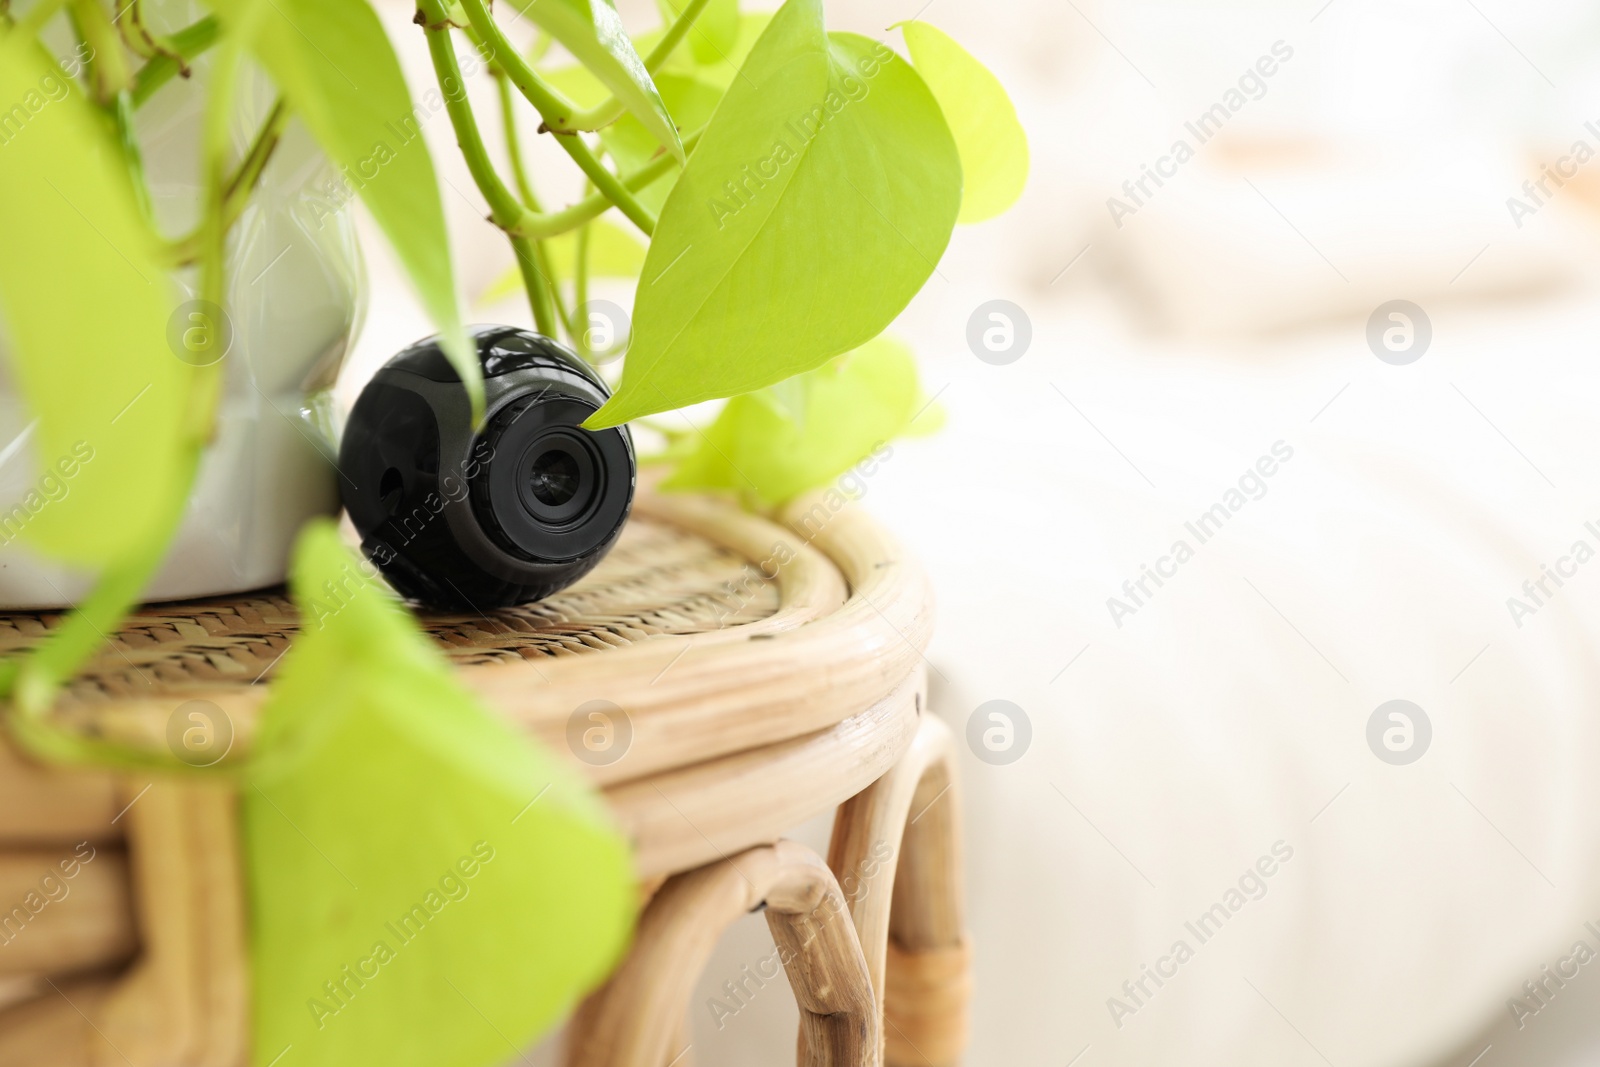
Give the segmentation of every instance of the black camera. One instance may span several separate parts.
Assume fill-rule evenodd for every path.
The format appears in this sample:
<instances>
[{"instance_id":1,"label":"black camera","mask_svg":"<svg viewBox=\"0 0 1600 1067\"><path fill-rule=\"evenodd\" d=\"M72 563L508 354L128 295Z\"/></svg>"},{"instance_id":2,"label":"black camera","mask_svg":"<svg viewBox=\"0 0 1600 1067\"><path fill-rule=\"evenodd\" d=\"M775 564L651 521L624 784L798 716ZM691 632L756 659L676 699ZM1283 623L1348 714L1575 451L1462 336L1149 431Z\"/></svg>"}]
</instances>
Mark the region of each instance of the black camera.
<instances>
[{"instance_id":1,"label":"black camera","mask_svg":"<svg viewBox=\"0 0 1600 1067\"><path fill-rule=\"evenodd\" d=\"M590 572L617 539L630 510L636 482L636 460L627 427L588 431L580 426L610 395L605 384L581 358L551 338L513 327L481 326L469 329L483 370L486 404L483 428L473 431L468 393L434 337L395 355L367 384L349 415L339 454L342 498L367 555L399 593L433 609L477 612L544 598Z\"/></svg>"}]
</instances>

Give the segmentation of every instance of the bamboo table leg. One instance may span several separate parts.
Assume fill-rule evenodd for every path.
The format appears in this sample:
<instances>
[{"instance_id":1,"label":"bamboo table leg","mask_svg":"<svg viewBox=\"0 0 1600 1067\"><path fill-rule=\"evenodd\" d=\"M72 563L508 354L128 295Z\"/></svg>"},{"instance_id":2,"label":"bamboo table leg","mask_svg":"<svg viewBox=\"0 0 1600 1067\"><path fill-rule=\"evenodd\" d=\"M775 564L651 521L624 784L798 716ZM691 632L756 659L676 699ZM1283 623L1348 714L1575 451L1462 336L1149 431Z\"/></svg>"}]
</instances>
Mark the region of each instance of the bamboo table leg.
<instances>
[{"instance_id":1,"label":"bamboo table leg","mask_svg":"<svg viewBox=\"0 0 1600 1067\"><path fill-rule=\"evenodd\" d=\"M100 976L79 982L51 980L33 1001L13 1008L0 1019L0 1067L240 1067L247 1059L248 995L243 895L232 791L222 784L161 780L126 784L121 800L126 805L119 817L129 843L127 876L135 906L134 924L139 952L130 966L114 977ZM97 863L112 864L110 848Z\"/></svg>"},{"instance_id":2,"label":"bamboo table leg","mask_svg":"<svg viewBox=\"0 0 1600 1067\"><path fill-rule=\"evenodd\" d=\"M158 779L140 796L137 781L127 788L130 852L143 946L139 958L102 1007L96 1031L102 1042L95 1062L103 1067L156 1064L178 1067L240 1067L248 1058L249 991L242 869L234 790L224 783Z\"/></svg>"},{"instance_id":3,"label":"bamboo table leg","mask_svg":"<svg viewBox=\"0 0 1600 1067\"><path fill-rule=\"evenodd\" d=\"M572 1028L567 1067L664 1067L680 1049L671 1047L688 1009L695 982L723 931L741 916L765 903L767 920L801 1010L801 1027L808 1050L803 1067L876 1067L880 1038L878 1016L865 961L841 891L821 857L795 842L780 841L671 878L653 898L640 923L632 951L604 987L589 999Z\"/></svg>"},{"instance_id":4,"label":"bamboo table leg","mask_svg":"<svg viewBox=\"0 0 1600 1067\"><path fill-rule=\"evenodd\" d=\"M932 715L924 715L910 750L890 772L838 809L828 860L846 895L872 978L878 1008L884 1015L885 1063L892 1067L950 1067L957 1062L966 1043L970 989L970 947L966 937L961 887L958 799L954 746L949 729Z\"/></svg>"}]
</instances>

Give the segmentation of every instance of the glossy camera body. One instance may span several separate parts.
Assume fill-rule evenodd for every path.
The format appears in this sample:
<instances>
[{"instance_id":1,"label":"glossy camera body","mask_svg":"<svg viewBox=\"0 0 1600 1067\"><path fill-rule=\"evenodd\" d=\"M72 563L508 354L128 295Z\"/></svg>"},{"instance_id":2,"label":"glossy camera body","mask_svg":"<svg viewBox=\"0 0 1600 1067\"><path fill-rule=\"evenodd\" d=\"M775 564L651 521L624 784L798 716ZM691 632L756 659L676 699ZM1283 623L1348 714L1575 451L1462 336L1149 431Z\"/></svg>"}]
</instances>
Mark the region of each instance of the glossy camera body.
<instances>
[{"instance_id":1,"label":"glossy camera body","mask_svg":"<svg viewBox=\"0 0 1600 1067\"><path fill-rule=\"evenodd\" d=\"M636 483L636 458L626 426L590 431L580 425L609 398L609 389L589 365L558 342L525 329L482 325L469 330L483 370L487 416L481 429L474 432L467 392L434 337L395 355L367 384L346 420L339 456L342 498L366 554L400 594L440 611L477 612L541 599L575 582L594 567L615 542L630 511Z\"/></svg>"}]
</instances>

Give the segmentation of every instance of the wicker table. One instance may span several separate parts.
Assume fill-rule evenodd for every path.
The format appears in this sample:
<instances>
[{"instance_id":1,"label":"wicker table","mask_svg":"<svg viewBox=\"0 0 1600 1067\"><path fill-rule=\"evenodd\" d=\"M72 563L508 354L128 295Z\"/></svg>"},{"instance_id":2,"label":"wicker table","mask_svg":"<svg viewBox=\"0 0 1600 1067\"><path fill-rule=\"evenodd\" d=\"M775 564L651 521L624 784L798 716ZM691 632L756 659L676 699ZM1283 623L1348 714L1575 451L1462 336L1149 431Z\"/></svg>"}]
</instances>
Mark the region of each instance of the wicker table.
<instances>
[{"instance_id":1,"label":"wicker table","mask_svg":"<svg viewBox=\"0 0 1600 1067\"><path fill-rule=\"evenodd\" d=\"M832 497L802 499L775 523L708 499L644 495L619 546L586 581L540 604L483 615L426 617L425 624L473 690L559 753L568 754L567 727L574 710L598 698L626 710L633 736L624 756L601 767L570 758L600 788L633 844L641 890L649 899L631 955L569 1026L568 1061L574 1067L685 1067L683 1030L694 982L724 928L762 903L801 1009L800 1061L809 1064L954 1064L964 1041L969 965L960 891L954 765L949 730L923 710L923 661L932 614L925 579L859 510ZM248 1042L248 947L233 794L226 784L33 767L0 745L0 903L22 898L48 869L89 848L95 859L75 865L70 894L27 917L28 933L0 951L0 1066L244 1067ZM134 744L161 747L173 709L193 699L222 707L246 746L274 666L298 624L282 591L144 608L61 698L56 714L65 726ZM28 647L55 623L53 615L0 615L0 655ZM781 834L837 805L827 862Z\"/></svg>"}]
</instances>

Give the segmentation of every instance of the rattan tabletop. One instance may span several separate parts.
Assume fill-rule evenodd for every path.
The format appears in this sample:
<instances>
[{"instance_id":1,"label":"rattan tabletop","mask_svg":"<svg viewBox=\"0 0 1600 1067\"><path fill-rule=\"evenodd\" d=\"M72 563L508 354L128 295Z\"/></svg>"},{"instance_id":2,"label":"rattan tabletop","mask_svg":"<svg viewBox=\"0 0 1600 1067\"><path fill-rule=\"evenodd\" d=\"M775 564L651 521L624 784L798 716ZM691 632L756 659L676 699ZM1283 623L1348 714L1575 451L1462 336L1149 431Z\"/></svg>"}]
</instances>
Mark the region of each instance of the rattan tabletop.
<instances>
[{"instance_id":1,"label":"rattan tabletop","mask_svg":"<svg viewBox=\"0 0 1600 1067\"><path fill-rule=\"evenodd\" d=\"M422 614L418 620L452 662L465 667L602 652L664 635L695 635L749 624L773 616L781 605L777 579L730 548L663 519L642 516L628 523L617 545L590 576L542 602L476 614ZM167 697L181 700L197 690L266 684L299 628L299 615L284 588L144 607L125 621L85 671L68 686L60 710L69 717L106 702ZM35 646L63 616L60 612L0 614L0 656L14 655Z\"/></svg>"},{"instance_id":2,"label":"rattan tabletop","mask_svg":"<svg viewBox=\"0 0 1600 1067\"><path fill-rule=\"evenodd\" d=\"M800 501L781 515L754 516L726 500L645 492L616 548L586 580L542 602L480 615L422 615L418 619L478 697L602 789L633 844L642 877L684 869L725 851L765 840L855 793L890 767L911 741L921 708L924 648L931 632L931 601L923 574L858 506ZM228 760L245 761L276 666L300 625L296 611L282 588L237 596L146 606L129 619L58 699L53 714L58 726L162 754L172 717L186 701L207 700L227 715L235 734ZM47 822L52 835L99 823L118 786L95 769L37 773L0 769L0 840L37 839ZM582 760L568 743L571 719L598 699L626 715L632 736L624 756L602 765ZM61 613L0 613L0 656L37 644Z\"/></svg>"}]
</instances>

